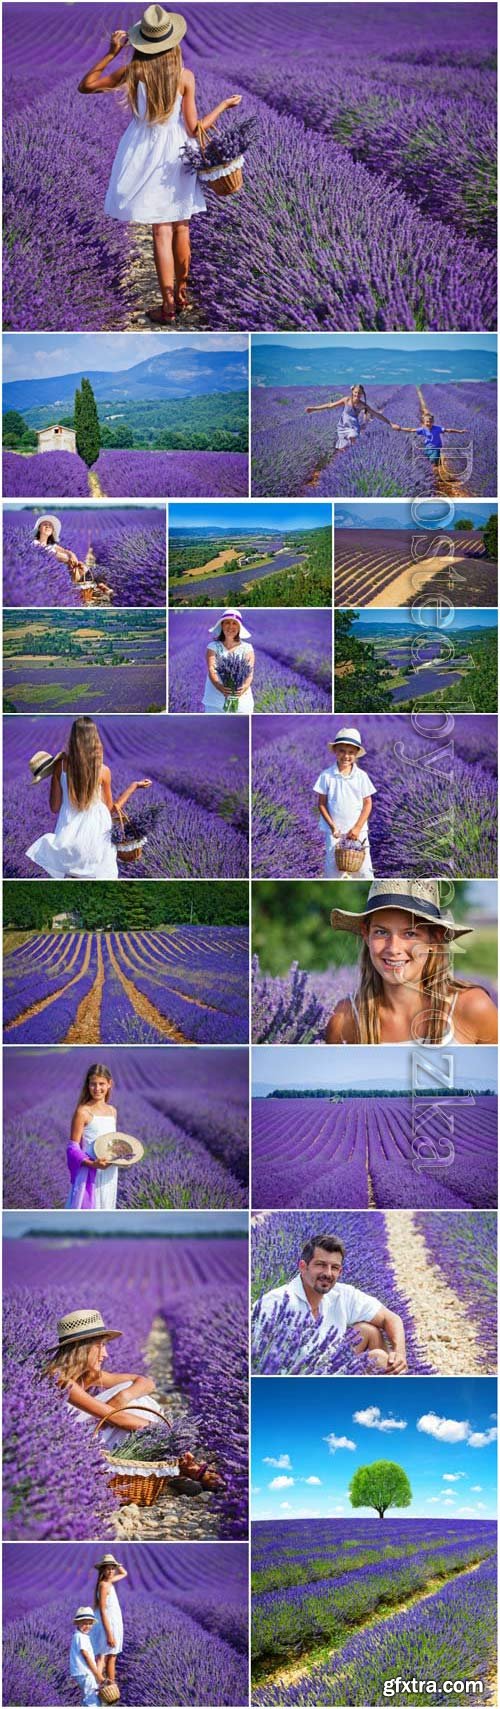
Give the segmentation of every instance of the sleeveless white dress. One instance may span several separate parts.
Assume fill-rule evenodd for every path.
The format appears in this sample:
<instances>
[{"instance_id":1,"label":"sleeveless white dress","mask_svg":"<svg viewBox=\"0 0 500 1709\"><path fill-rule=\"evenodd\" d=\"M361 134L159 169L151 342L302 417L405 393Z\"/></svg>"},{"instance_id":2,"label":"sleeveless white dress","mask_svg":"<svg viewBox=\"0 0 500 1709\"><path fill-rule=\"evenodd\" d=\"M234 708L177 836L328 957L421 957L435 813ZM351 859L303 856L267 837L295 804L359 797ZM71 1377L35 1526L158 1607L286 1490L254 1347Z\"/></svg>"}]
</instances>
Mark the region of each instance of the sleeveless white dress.
<instances>
[{"instance_id":1,"label":"sleeveless white dress","mask_svg":"<svg viewBox=\"0 0 500 1709\"><path fill-rule=\"evenodd\" d=\"M244 642L239 642L236 648L226 649L222 640L218 639L209 642L209 651L215 654L216 660L221 657L231 658L236 657L250 663L250 651L248 645ZM224 714L225 699L214 686L207 672L202 704L206 712ZM254 696L250 687L240 698L238 702L238 711L235 715L252 713L254 709Z\"/></svg>"},{"instance_id":2,"label":"sleeveless white dress","mask_svg":"<svg viewBox=\"0 0 500 1709\"><path fill-rule=\"evenodd\" d=\"M106 1608L107 1619L113 1634L113 1645L109 1645L99 1608L96 1609L96 1622L91 1634L93 1651L95 1655L119 1654L122 1650L124 1633L122 1611L113 1582L108 1589Z\"/></svg>"},{"instance_id":3,"label":"sleeveless white dress","mask_svg":"<svg viewBox=\"0 0 500 1709\"><path fill-rule=\"evenodd\" d=\"M182 113L182 94L177 95L171 114L163 123L149 123L146 118L147 102L145 86L140 82L137 94L139 116L134 115L118 146L105 199L104 211L107 216L127 222L145 224L189 220L193 214L206 211L206 203L197 175L188 171L181 158L181 150L190 139Z\"/></svg>"},{"instance_id":4,"label":"sleeveless white dress","mask_svg":"<svg viewBox=\"0 0 500 1709\"><path fill-rule=\"evenodd\" d=\"M338 425L336 444L336 449L342 449L346 447L348 443L360 437L360 425L359 414L349 400L344 406Z\"/></svg>"},{"instance_id":5,"label":"sleeveless white dress","mask_svg":"<svg viewBox=\"0 0 500 1709\"><path fill-rule=\"evenodd\" d=\"M106 879L118 879L118 867L116 850L112 842L112 819L108 808L99 796L84 810L80 810L69 801L67 774L64 769L61 773L62 802L54 832L47 833L30 846L26 852L26 857L47 872L51 878Z\"/></svg>"},{"instance_id":6,"label":"sleeveless white dress","mask_svg":"<svg viewBox=\"0 0 500 1709\"><path fill-rule=\"evenodd\" d=\"M117 1165L112 1165L104 1170L96 1170L95 1175L95 1210L115 1210L117 1200L118 1172ZM95 1142L103 1133L116 1131L116 1119L112 1114L96 1115L85 1125L82 1136L82 1147L90 1156L95 1156Z\"/></svg>"}]
</instances>

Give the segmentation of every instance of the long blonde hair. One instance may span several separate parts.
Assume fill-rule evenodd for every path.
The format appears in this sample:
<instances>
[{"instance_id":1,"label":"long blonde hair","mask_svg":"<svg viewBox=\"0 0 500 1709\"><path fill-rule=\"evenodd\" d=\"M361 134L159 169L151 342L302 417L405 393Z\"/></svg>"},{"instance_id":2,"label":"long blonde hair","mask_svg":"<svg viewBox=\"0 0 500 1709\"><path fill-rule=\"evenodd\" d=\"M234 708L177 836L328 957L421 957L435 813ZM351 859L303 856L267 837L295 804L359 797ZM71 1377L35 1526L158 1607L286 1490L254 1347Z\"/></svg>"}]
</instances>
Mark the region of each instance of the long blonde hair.
<instances>
[{"instance_id":1,"label":"long blonde hair","mask_svg":"<svg viewBox=\"0 0 500 1709\"><path fill-rule=\"evenodd\" d=\"M419 1024L419 1031L415 1033L415 1042L440 1044L444 1036L449 1015L449 1005L452 994L464 987L464 983L456 979L453 972L450 950L451 940L446 931L443 940L434 936L434 928L429 926L432 942L422 970L417 973L415 981L421 993L422 1007L415 1019ZM364 939L360 959L360 978L356 997L360 1042L364 1044L377 1044L381 1042L380 1025L380 1005L384 990L384 981L372 964L368 941Z\"/></svg>"},{"instance_id":2,"label":"long blonde hair","mask_svg":"<svg viewBox=\"0 0 500 1709\"><path fill-rule=\"evenodd\" d=\"M183 66L182 52L179 45L161 53L153 55L144 55L136 51L127 69L125 86L128 102L136 116L140 116L138 104L138 90L140 82L144 84L146 97L146 119L150 124L166 122L172 111L180 88Z\"/></svg>"},{"instance_id":3,"label":"long blonde hair","mask_svg":"<svg viewBox=\"0 0 500 1709\"><path fill-rule=\"evenodd\" d=\"M92 1347L100 1344L102 1337L96 1337L95 1340L81 1343L72 1343L68 1347L59 1349L48 1360L42 1368L42 1377L50 1376L56 1378L59 1387L67 1390L75 1381L84 1384L84 1379L90 1374L89 1357L89 1352Z\"/></svg>"},{"instance_id":4,"label":"long blonde hair","mask_svg":"<svg viewBox=\"0 0 500 1709\"><path fill-rule=\"evenodd\" d=\"M70 801L81 811L87 808L98 796L103 760L103 747L95 723L90 717L82 716L73 721L67 749L67 770L68 790Z\"/></svg>"}]
</instances>

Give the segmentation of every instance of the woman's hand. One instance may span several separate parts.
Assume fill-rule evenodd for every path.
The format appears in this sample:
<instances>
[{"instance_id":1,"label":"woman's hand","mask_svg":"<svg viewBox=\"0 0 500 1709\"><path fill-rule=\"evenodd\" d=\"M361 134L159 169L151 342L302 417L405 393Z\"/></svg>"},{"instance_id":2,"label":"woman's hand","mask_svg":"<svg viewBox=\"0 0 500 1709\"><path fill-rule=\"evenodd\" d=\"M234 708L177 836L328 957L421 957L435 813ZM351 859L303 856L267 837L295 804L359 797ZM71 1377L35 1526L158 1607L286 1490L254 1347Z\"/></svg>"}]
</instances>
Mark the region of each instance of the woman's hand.
<instances>
[{"instance_id":1,"label":"woman's hand","mask_svg":"<svg viewBox=\"0 0 500 1709\"><path fill-rule=\"evenodd\" d=\"M136 786L139 789L144 789L148 788L152 786L152 780L149 778L143 778L145 779L138 780Z\"/></svg>"},{"instance_id":2,"label":"woman's hand","mask_svg":"<svg viewBox=\"0 0 500 1709\"><path fill-rule=\"evenodd\" d=\"M237 106L241 103L242 97L239 93L225 99L221 104L222 112Z\"/></svg>"},{"instance_id":3,"label":"woman's hand","mask_svg":"<svg viewBox=\"0 0 500 1709\"><path fill-rule=\"evenodd\" d=\"M127 42L128 38L127 30L119 29L112 32L109 52L115 56L120 52Z\"/></svg>"}]
</instances>

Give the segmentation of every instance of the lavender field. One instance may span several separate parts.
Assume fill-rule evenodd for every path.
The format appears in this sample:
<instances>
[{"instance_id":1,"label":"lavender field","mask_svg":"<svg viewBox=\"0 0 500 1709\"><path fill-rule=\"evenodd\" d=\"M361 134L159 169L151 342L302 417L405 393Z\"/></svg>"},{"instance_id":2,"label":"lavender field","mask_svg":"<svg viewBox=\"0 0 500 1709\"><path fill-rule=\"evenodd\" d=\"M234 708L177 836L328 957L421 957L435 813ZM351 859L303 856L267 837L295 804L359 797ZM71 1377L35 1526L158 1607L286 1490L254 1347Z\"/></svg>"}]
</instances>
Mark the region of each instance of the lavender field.
<instances>
[{"instance_id":1,"label":"lavender field","mask_svg":"<svg viewBox=\"0 0 500 1709\"><path fill-rule=\"evenodd\" d=\"M4 1037L8 1043L142 1044L243 1043L248 1040L248 933L238 927L188 925L150 931L50 931L26 934L25 941L11 949L7 937L4 964Z\"/></svg>"},{"instance_id":2,"label":"lavender field","mask_svg":"<svg viewBox=\"0 0 500 1709\"><path fill-rule=\"evenodd\" d=\"M497 1098L493 1095L458 1095L440 1087L439 1098L421 1092L411 1096L369 1097L340 1095L309 1098L255 1098L252 1107L252 1201L255 1208L302 1208L369 1207L451 1210L495 1208L497 1201Z\"/></svg>"},{"instance_id":3,"label":"lavender field","mask_svg":"<svg viewBox=\"0 0 500 1709\"><path fill-rule=\"evenodd\" d=\"M89 471L78 455L70 452L47 452L30 456L12 451L3 452L3 482L5 495L12 498L50 496L56 500L69 496L156 498L241 497L248 494L248 458L244 452L200 450L163 451L110 449L101 451L93 468Z\"/></svg>"},{"instance_id":4,"label":"lavender field","mask_svg":"<svg viewBox=\"0 0 500 1709\"><path fill-rule=\"evenodd\" d=\"M331 710L331 617L328 611L251 610L242 613L244 623L249 629L255 653L253 692L256 713L327 711ZM169 612L169 711L179 713L200 711L206 676L206 650L211 638L208 633L212 615L200 610L191 612Z\"/></svg>"},{"instance_id":5,"label":"lavender field","mask_svg":"<svg viewBox=\"0 0 500 1709\"><path fill-rule=\"evenodd\" d=\"M443 1704L450 1700L443 1690L443 1679L481 1681L481 1700L493 1704L496 1618L496 1531L493 1523L483 1520L392 1518L385 1519L382 1537L374 1520L319 1519L253 1524L253 1613L252 1654L255 1673L254 1705L284 1706L293 1705L380 1705L384 1699L383 1682L387 1679L434 1679L438 1682L434 1701ZM293 1676L283 1683L283 1669L294 1658ZM407 1702L415 1705L423 1700L410 1687Z\"/></svg>"},{"instance_id":6,"label":"lavender field","mask_svg":"<svg viewBox=\"0 0 500 1709\"><path fill-rule=\"evenodd\" d=\"M109 1466L78 1414L70 1415L57 1389L40 1379L48 1336L76 1297L88 1300L90 1286L92 1305L123 1331L118 1359L110 1359L110 1366L153 1374L159 1389L165 1389L182 1404L187 1425L204 1458L217 1465L224 1484L210 1499L219 1519L219 1535L228 1538L247 1536L247 1428L246 1405L247 1343L247 1241L237 1238L97 1239L80 1242L47 1234L47 1238L7 1240L5 1251L5 1356L9 1402L5 1417L5 1535L12 1540L112 1538L116 1498L109 1486ZM171 1343L172 1371L155 1366L149 1342L155 1320L161 1319ZM75 1460L86 1441L85 1478L75 1479ZM30 1429L28 1396L37 1393L37 1430ZM227 1312L227 1289L231 1289L231 1313Z\"/></svg>"},{"instance_id":7,"label":"lavender field","mask_svg":"<svg viewBox=\"0 0 500 1709\"><path fill-rule=\"evenodd\" d=\"M497 860L496 817L495 809L497 756L496 721L493 715L458 715L444 723L439 713L421 714L417 728L410 715L363 715L355 720L367 755L360 761L376 788L368 830L375 875L424 876L429 873L463 878L495 875ZM254 877L316 877L324 871L324 838L313 795L314 785L323 768L332 762L326 744L336 736L330 718L314 717L296 722L261 719L253 727L252 760L253 811L252 818L252 865Z\"/></svg>"},{"instance_id":8,"label":"lavender field","mask_svg":"<svg viewBox=\"0 0 500 1709\"><path fill-rule=\"evenodd\" d=\"M211 1209L244 1207L248 1201L248 1064L246 1051L202 1047L182 1052L174 1046L170 1050L106 1049L106 1065L112 1073L119 1126L141 1139L146 1151L139 1167L119 1171L118 1209ZM57 1209L65 1206L69 1185L66 1154L72 1115L80 1096L81 1086L91 1059L83 1059L81 1050L34 1050L21 1047L6 1051L4 1067L4 1204L6 1208Z\"/></svg>"},{"instance_id":9,"label":"lavender field","mask_svg":"<svg viewBox=\"0 0 500 1709\"><path fill-rule=\"evenodd\" d=\"M252 385L252 496L257 497L401 497L482 497L496 493L496 383L488 380L458 384L424 384L423 390L414 386L370 385L369 402L393 421L411 428L421 426L423 406L428 408L439 422L458 431L458 436L443 440L444 449L439 466L431 465L413 436L397 432L378 420L368 420L357 439L342 453L336 452L338 412L307 416L306 405L321 405L343 395L340 386Z\"/></svg>"},{"instance_id":10,"label":"lavender field","mask_svg":"<svg viewBox=\"0 0 500 1709\"><path fill-rule=\"evenodd\" d=\"M98 729L103 743L105 763L110 765L114 800L133 779L151 778L153 788L135 793L125 809L130 823L148 836L140 861L117 866L124 878L207 877L245 877L248 873L248 726L242 719L217 720L217 736L210 716L194 724L190 718L134 717L99 719ZM36 838L54 827L55 819L49 809L47 782L33 789L28 758L41 747L55 755L69 739L70 721L46 716L43 720L10 718L4 723L4 801L5 819L4 870L6 877L45 877L43 870L26 859L26 850Z\"/></svg>"},{"instance_id":11,"label":"lavender field","mask_svg":"<svg viewBox=\"0 0 500 1709\"><path fill-rule=\"evenodd\" d=\"M246 1545L236 1544L229 1553L218 1544L120 1545L119 1555L128 1575L119 1588L124 1617L125 1641L118 1668L122 1702L158 1705L168 1679L169 1702L173 1705L244 1705L247 1701L247 1596L248 1562ZM67 1676L67 1650L76 1606L92 1603L95 1584L95 1544L46 1544L38 1548L11 1544L5 1550L4 1597L4 1686L6 1700L13 1704L66 1705L80 1702L76 1683Z\"/></svg>"},{"instance_id":12,"label":"lavender field","mask_svg":"<svg viewBox=\"0 0 500 1709\"><path fill-rule=\"evenodd\" d=\"M127 613L96 610L75 615L71 612L34 609L5 613L3 639L4 712L75 712L95 714L99 712L162 712L166 707L166 629L164 616L152 610Z\"/></svg>"},{"instance_id":13,"label":"lavender field","mask_svg":"<svg viewBox=\"0 0 500 1709\"><path fill-rule=\"evenodd\" d=\"M318 7L309 24L306 47L295 7L256 20L256 6L223 5L212 18L201 4L187 4L186 63L195 71L201 113L231 91L243 94L243 114L257 118L257 137L246 159L244 194L222 203L209 195L207 214L192 220L194 325L217 329L474 329L495 327L495 103L493 7L439 6L429 18L417 5L365 7L362 19L351 6ZM129 115L118 98L91 100L76 93L81 74L105 52L116 19L110 4L104 4L97 19L80 3L63 29L57 5L39 5L28 43L15 8L8 20L7 58L5 325L10 328L101 329L146 325L143 306L151 289L151 261L134 229L104 217L102 210L113 157ZM128 2L121 13L124 29L136 19ZM60 263L61 231L64 235L64 269ZM304 205L307 200L308 226L304 243Z\"/></svg>"},{"instance_id":14,"label":"lavender field","mask_svg":"<svg viewBox=\"0 0 500 1709\"><path fill-rule=\"evenodd\" d=\"M89 508L61 510L61 545L74 552L81 562L88 562L96 579L101 579L112 589L107 603L121 607L164 606L166 594L166 514L164 508L133 509ZM11 607L28 606L82 608L89 598L71 580L68 569L45 549L33 547L33 530L41 510L4 509L3 524L4 571L4 604ZM70 457L70 453L44 453L37 465L44 468L53 458ZM48 480L47 494L62 493L62 485L52 486ZM87 485L80 489L82 495L88 493Z\"/></svg>"},{"instance_id":15,"label":"lavender field","mask_svg":"<svg viewBox=\"0 0 500 1709\"><path fill-rule=\"evenodd\" d=\"M340 1282L367 1291L403 1320L408 1375L493 1375L496 1370L497 1348L496 1213L459 1212L453 1216L434 1211L335 1211L333 1230L346 1250ZM276 1304L270 1317L259 1304L262 1295L296 1276L302 1248L315 1226L310 1211L287 1210L254 1218L252 1230L252 1367L254 1375L377 1375L368 1355L357 1353L352 1332L333 1331L321 1342L312 1314L297 1322L286 1299Z\"/></svg>"},{"instance_id":16,"label":"lavender field","mask_svg":"<svg viewBox=\"0 0 500 1709\"><path fill-rule=\"evenodd\" d=\"M413 606L416 597L437 601L442 595L444 606L450 599L461 606L484 607L496 606L498 598L498 565L486 554L482 533L473 528L470 533L435 532L425 543L425 550L412 557L413 536L410 529L343 527L337 522L335 534L335 558L334 603L336 607L357 606L390 607Z\"/></svg>"}]
</instances>

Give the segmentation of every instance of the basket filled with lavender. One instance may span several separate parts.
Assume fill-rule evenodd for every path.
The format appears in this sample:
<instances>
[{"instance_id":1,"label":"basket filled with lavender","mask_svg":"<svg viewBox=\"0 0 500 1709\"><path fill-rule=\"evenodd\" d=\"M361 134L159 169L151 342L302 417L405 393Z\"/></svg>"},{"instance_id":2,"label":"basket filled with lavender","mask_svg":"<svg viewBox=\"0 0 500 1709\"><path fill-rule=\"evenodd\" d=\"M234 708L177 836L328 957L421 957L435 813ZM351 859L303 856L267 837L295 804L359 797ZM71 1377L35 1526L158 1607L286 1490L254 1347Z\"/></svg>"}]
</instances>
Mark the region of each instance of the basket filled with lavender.
<instances>
[{"instance_id":1,"label":"basket filled with lavender","mask_svg":"<svg viewBox=\"0 0 500 1709\"><path fill-rule=\"evenodd\" d=\"M337 869L344 872L355 874L361 870L366 855L366 845L360 841L345 836L340 838L335 847L335 858Z\"/></svg>"},{"instance_id":2,"label":"basket filled with lavender","mask_svg":"<svg viewBox=\"0 0 500 1709\"><path fill-rule=\"evenodd\" d=\"M118 862L125 864L138 861L141 857L149 836L153 833L163 812L163 803L159 801L147 801L130 816L115 805L113 809L113 819L112 841L116 848Z\"/></svg>"},{"instance_id":3,"label":"basket filled with lavender","mask_svg":"<svg viewBox=\"0 0 500 1709\"><path fill-rule=\"evenodd\" d=\"M152 1506L162 1493L168 1479L177 1478L180 1470L179 1462L192 1446L193 1438L193 1424L188 1425L181 1419L172 1420L156 1415L157 1422L133 1434L127 1432L121 1445L112 1452L104 1452L112 1473L110 1484L122 1505L131 1502L141 1506Z\"/></svg>"},{"instance_id":4,"label":"basket filled with lavender","mask_svg":"<svg viewBox=\"0 0 500 1709\"><path fill-rule=\"evenodd\" d=\"M226 120L217 134L209 132L199 123L196 132L196 147L186 143L182 151L183 162L189 171L197 174L203 187L207 186L221 198L237 193L243 187L243 168L246 151L253 141L257 125L255 117L239 120Z\"/></svg>"}]
</instances>

